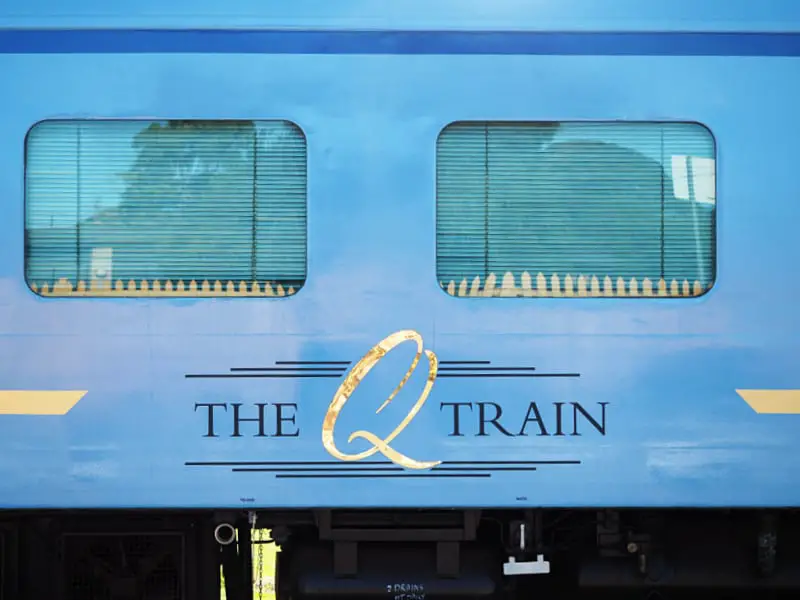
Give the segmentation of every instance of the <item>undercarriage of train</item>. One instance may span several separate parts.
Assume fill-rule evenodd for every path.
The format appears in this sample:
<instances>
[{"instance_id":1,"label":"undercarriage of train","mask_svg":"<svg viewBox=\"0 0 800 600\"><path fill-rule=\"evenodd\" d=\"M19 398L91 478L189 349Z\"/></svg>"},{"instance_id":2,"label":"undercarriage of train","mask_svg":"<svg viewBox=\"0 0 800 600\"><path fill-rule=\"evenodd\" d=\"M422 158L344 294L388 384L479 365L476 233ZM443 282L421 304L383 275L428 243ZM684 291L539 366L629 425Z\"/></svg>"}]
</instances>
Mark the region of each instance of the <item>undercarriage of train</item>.
<instances>
[{"instance_id":1,"label":"undercarriage of train","mask_svg":"<svg viewBox=\"0 0 800 600\"><path fill-rule=\"evenodd\" d=\"M723 598L796 597L800 589L800 520L795 512L742 510L721 511L547 510L396 510L240 511L209 513L95 512L0 513L0 600L266 600L390 599L395 600L558 598Z\"/></svg>"}]
</instances>

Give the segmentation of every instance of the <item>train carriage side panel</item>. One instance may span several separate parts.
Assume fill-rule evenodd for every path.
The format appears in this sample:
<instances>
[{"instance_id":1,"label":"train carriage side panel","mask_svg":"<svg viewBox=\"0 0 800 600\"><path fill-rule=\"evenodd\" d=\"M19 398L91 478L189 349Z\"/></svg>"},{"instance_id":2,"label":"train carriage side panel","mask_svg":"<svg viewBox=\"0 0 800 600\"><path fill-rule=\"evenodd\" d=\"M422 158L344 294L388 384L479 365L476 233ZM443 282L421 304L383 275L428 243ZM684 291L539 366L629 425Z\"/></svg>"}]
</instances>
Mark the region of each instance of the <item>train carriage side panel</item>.
<instances>
[{"instance_id":1,"label":"train carriage side panel","mask_svg":"<svg viewBox=\"0 0 800 600\"><path fill-rule=\"evenodd\" d=\"M116 9L102 17L89 2L69 15L36 17L32 9L0 12L0 506L5 508L796 506L800 501L790 458L798 451L795 115L800 51L796 5L709 2L678 29L683 1L640 7L636 20L613 16L634 4L615 0L607 13L576 16L574 1L539 13L500 2L493 23L518 30L477 35L479 8L455 12L451 3L329 17L330 8L309 1L257 18L233 9L217 31L136 29L175 26L182 4L172 14L142 2L137 17ZM186 23L206 27L215 9L198 10ZM617 177L604 197L592 184ZM293 28L237 31L235 25Z\"/></svg>"}]
</instances>

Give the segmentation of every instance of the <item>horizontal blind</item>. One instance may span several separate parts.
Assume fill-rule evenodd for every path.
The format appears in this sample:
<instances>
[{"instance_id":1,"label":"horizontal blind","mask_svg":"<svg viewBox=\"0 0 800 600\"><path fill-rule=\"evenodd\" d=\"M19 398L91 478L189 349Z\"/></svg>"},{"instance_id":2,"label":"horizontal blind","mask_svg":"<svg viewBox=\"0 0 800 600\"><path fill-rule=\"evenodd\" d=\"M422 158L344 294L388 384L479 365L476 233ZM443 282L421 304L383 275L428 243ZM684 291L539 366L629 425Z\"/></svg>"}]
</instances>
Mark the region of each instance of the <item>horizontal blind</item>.
<instances>
[{"instance_id":1,"label":"horizontal blind","mask_svg":"<svg viewBox=\"0 0 800 600\"><path fill-rule=\"evenodd\" d=\"M450 124L440 135L437 150L437 272L441 284L452 293L492 295L539 295L580 294L582 290L607 295L630 295L648 283L673 295L695 295L709 289L714 279L714 143L709 131L697 124L674 123L469 123Z\"/></svg>"},{"instance_id":2,"label":"horizontal blind","mask_svg":"<svg viewBox=\"0 0 800 600\"><path fill-rule=\"evenodd\" d=\"M248 294L297 291L306 279L306 150L304 134L289 122L193 121L144 122L140 121L55 121L38 124L28 135L26 166L26 272L29 283L39 289L73 294L80 290L134 292L187 293L195 291L239 292L243 284Z\"/></svg>"},{"instance_id":3,"label":"horizontal blind","mask_svg":"<svg viewBox=\"0 0 800 600\"><path fill-rule=\"evenodd\" d=\"M306 187L306 141L297 128L287 128L285 123L264 124L261 130L263 150L258 151L256 185L256 244L257 252L255 268L256 279L260 281L282 281L288 285L301 286L306 276L306 228L307 218Z\"/></svg>"}]
</instances>

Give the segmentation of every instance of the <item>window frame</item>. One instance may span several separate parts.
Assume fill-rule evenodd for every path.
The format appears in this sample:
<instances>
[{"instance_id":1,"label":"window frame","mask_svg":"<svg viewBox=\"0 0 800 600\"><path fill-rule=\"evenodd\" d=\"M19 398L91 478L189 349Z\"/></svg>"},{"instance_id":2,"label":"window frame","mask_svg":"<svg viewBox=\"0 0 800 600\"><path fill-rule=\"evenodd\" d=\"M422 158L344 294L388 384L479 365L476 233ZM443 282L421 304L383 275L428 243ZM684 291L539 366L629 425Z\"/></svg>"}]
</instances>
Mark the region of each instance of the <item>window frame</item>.
<instances>
[{"instance_id":1,"label":"window frame","mask_svg":"<svg viewBox=\"0 0 800 600\"><path fill-rule=\"evenodd\" d=\"M309 166L308 137L304 128L296 120L285 118L224 118L136 117L129 118L113 117L57 118L38 119L27 129L23 141L23 178L22 183L23 209L22 213L23 241L23 276L27 289L37 297L48 299L84 298L89 299L199 299L250 298L284 300L295 297L307 287L309 275ZM248 123L257 126L263 123L283 123L294 129L299 135L302 142L304 158L303 165L303 212L305 233L304 239L303 274L302 284L292 289L285 289L281 283L242 281L203 279L196 279L189 282L181 281L182 285L167 279L146 279L147 289L142 289L143 280L132 280L137 286L131 291L128 281L124 281L121 289L118 285L119 281L112 278L109 287L102 289L92 288L88 282L79 281L78 285L67 288L62 278L51 287L39 286L29 280L28 226L29 199L28 195L29 149L30 135L40 126L51 123L79 124L84 123L164 123L170 121L232 123ZM256 290L253 283L258 283Z\"/></svg>"},{"instance_id":2,"label":"window frame","mask_svg":"<svg viewBox=\"0 0 800 600\"><path fill-rule=\"evenodd\" d=\"M611 300L647 299L697 301L705 299L717 286L719 278L718 251L718 218L719 156L717 139L711 127L699 120L676 120L574 119L551 120L537 119L460 119L448 122L441 128L436 137L434 151L434 201L435 205L434 234L434 275L437 288L450 299L520 299L559 300L563 299L594 300L600 299ZM530 287L526 289L526 284L515 277L514 290L522 293L503 292L502 280L510 271L494 275L492 288L496 293L487 293L484 288L489 277L483 277L477 292L474 288L475 277L472 281L449 279L445 281L439 274L440 189L440 146L443 135L452 127L463 125L489 126L496 125L534 125L538 124L580 125L692 125L705 129L711 142L714 163L713 178L714 206L711 217L711 237L710 252L711 276L709 285L698 293L688 293L680 281L676 290L672 284L675 280L667 281L662 278L657 281L651 281L647 278L639 278L637 293L616 294L617 281L612 281L612 294L606 291L606 282L594 277L585 280L585 291L581 292L577 279L570 278L573 283L573 293L564 292L567 276L558 276L559 292L537 293L541 274L528 272ZM550 290L553 283L552 278L544 277L546 289ZM624 281L627 291L630 280ZM645 281L650 282L646 290L644 285Z\"/></svg>"}]
</instances>

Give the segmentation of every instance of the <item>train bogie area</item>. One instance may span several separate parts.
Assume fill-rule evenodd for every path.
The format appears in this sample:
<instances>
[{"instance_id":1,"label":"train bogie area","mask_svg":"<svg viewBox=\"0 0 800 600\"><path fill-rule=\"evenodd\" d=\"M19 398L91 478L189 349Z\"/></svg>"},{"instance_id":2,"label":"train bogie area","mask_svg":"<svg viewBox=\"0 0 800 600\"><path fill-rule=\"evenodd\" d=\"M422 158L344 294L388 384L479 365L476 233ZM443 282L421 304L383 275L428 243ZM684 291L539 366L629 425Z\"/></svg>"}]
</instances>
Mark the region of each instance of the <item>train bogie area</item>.
<instances>
[{"instance_id":1,"label":"train bogie area","mask_svg":"<svg viewBox=\"0 0 800 600\"><path fill-rule=\"evenodd\" d=\"M351 510L147 511L7 512L0 515L0 600L269 600L328 600L349 598L402 600L556 598L790 598L800 593L800 520L794 511L729 510Z\"/></svg>"}]
</instances>

